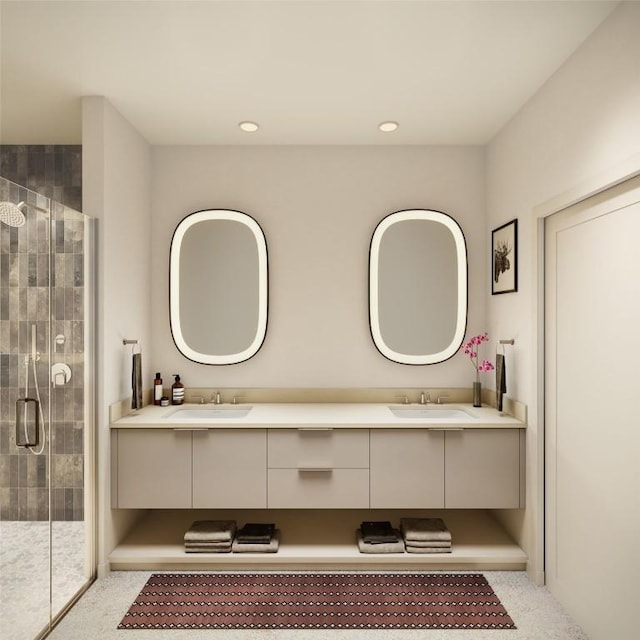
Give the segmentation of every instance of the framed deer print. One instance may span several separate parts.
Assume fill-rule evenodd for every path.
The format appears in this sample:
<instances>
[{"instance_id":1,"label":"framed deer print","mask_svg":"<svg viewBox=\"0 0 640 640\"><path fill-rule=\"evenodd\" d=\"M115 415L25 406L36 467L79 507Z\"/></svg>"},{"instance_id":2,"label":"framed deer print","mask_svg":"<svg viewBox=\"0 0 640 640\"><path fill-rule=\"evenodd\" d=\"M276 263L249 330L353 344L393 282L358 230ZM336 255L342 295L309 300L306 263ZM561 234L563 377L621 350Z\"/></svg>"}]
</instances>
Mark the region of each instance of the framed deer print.
<instances>
[{"instance_id":1,"label":"framed deer print","mask_svg":"<svg viewBox=\"0 0 640 640\"><path fill-rule=\"evenodd\" d=\"M518 248L517 243L517 218L491 231L492 233L492 295L507 293L517 291L517 252Z\"/></svg>"}]
</instances>

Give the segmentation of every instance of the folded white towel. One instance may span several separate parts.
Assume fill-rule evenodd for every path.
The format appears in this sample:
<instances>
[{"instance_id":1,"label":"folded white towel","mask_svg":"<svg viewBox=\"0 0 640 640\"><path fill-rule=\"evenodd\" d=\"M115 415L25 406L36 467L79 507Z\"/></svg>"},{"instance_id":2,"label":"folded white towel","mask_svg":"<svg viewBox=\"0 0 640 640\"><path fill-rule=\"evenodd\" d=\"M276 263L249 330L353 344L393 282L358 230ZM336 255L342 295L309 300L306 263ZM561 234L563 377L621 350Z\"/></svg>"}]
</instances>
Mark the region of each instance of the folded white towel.
<instances>
[{"instance_id":1,"label":"folded white towel","mask_svg":"<svg viewBox=\"0 0 640 640\"><path fill-rule=\"evenodd\" d=\"M418 547L407 544L405 548L408 553L423 554L428 554L451 553L452 550L451 547L447 548L437 547Z\"/></svg>"},{"instance_id":2,"label":"folded white towel","mask_svg":"<svg viewBox=\"0 0 640 640\"><path fill-rule=\"evenodd\" d=\"M441 518L401 518L400 525L405 541L451 541L451 534Z\"/></svg>"},{"instance_id":3,"label":"folded white towel","mask_svg":"<svg viewBox=\"0 0 640 640\"><path fill-rule=\"evenodd\" d=\"M404 544L414 547L434 548L438 548L451 549L451 541L425 540L426 541L418 540L406 540Z\"/></svg>"},{"instance_id":4,"label":"folded white towel","mask_svg":"<svg viewBox=\"0 0 640 640\"><path fill-rule=\"evenodd\" d=\"M236 532L236 521L232 520L203 520L193 522L190 528L184 535L184 542L231 542Z\"/></svg>"}]
</instances>

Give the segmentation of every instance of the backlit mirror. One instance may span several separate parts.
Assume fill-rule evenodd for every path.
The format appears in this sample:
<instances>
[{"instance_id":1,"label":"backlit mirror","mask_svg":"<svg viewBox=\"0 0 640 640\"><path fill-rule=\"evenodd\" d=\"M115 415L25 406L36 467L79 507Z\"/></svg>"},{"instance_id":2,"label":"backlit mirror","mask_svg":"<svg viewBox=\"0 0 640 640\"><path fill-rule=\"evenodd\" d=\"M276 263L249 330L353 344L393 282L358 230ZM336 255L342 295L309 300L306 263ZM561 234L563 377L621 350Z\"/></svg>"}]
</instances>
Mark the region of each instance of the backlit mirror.
<instances>
[{"instance_id":1,"label":"backlit mirror","mask_svg":"<svg viewBox=\"0 0 640 640\"><path fill-rule=\"evenodd\" d=\"M196 212L183 219L178 225L172 238L170 254L170 322L174 342L182 354L195 362L217 365L238 363L250 359L260 348L266 335L268 294L267 253L265 237L258 223L248 215L237 211L216 209Z\"/></svg>"},{"instance_id":2,"label":"backlit mirror","mask_svg":"<svg viewBox=\"0 0 640 640\"><path fill-rule=\"evenodd\" d=\"M428 210L407 210L390 214L377 225L371 241L369 267L369 309L371 334L378 350L389 359L402 364L424 365L441 362L453 356L461 346L466 328L467 308L467 262L466 245L462 231L456 221L444 213Z\"/></svg>"}]
</instances>

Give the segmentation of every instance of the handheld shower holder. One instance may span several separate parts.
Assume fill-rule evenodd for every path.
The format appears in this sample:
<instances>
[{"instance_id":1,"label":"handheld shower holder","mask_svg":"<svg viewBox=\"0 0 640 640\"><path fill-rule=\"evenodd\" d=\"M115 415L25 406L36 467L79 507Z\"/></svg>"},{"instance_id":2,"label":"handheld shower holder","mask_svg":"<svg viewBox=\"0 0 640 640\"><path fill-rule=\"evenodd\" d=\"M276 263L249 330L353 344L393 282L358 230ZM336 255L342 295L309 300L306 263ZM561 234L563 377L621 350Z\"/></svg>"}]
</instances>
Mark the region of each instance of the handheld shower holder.
<instances>
[{"instance_id":1,"label":"handheld shower holder","mask_svg":"<svg viewBox=\"0 0 640 640\"><path fill-rule=\"evenodd\" d=\"M16 425L15 434L16 446L21 447L36 447L39 445L40 425L40 404L37 399L25 397L16 399ZM35 408L34 412L35 420L34 430L31 434L26 425L27 404L33 403ZM23 415L25 420L23 423Z\"/></svg>"}]
</instances>

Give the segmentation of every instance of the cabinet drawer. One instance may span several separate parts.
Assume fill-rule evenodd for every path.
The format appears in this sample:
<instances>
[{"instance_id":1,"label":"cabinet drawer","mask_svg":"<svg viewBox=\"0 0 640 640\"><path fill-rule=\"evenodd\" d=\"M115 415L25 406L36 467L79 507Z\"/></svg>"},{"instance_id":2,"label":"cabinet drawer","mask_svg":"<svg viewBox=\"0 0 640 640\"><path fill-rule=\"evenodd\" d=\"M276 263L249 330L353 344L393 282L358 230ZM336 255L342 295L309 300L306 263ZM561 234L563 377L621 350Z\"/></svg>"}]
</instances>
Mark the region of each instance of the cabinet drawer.
<instances>
[{"instance_id":1,"label":"cabinet drawer","mask_svg":"<svg viewBox=\"0 0 640 640\"><path fill-rule=\"evenodd\" d=\"M336 469L321 470L268 469L268 508L369 508L369 473L367 469Z\"/></svg>"},{"instance_id":2,"label":"cabinet drawer","mask_svg":"<svg viewBox=\"0 0 640 640\"><path fill-rule=\"evenodd\" d=\"M275 469L323 468L330 469L367 469L369 465L369 429L282 429L280 430L270 430L268 434L268 468Z\"/></svg>"}]
</instances>

